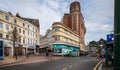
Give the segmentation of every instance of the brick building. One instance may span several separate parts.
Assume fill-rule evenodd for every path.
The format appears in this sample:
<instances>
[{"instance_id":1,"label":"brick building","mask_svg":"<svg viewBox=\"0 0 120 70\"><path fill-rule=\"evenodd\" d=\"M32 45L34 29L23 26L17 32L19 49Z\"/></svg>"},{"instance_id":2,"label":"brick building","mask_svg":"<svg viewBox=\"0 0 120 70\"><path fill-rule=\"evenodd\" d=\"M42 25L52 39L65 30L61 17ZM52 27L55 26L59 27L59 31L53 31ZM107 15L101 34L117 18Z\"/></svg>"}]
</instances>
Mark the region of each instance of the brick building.
<instances>
[{"instance_id":1,"label":"brick building","mask_svg":"<svg viewBox=\"0 0 120 70\"><path fill-rule=\"evenodd\" d=\"M86 32L86 28L84 22L84 18L81 12L81 10L80 3L76 1L70 4L70 13L68 14L65 13L63 17L63 24L64 24L70 28L74 31L76 31L80 36L80 45L85 47L84 41L84 37Z\"/></svg>"}]
</instances>

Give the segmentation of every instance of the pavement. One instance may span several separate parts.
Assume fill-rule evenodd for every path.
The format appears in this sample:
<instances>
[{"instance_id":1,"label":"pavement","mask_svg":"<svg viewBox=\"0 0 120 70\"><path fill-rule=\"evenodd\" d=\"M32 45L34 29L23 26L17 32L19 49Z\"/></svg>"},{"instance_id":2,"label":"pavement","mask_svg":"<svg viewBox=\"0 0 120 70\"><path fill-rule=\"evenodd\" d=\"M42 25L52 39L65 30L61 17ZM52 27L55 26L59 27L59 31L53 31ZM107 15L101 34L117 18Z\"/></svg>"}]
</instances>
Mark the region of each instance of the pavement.
<instances>
[{"instance_id":1,"label":"pavement","mask_svg":"<svg viewBox=\"0 0 120 70\"><path fill-rule=\"evenodd\" d=\"M0 60L0 66L3 66L16 63L19 62L20 62L26 59L26 57L24 56L18 56L18 57L17 61L14 57L13 59L13 56L6 56L4 60Z\"/></svg>"},{"instance_id":2,"label":"pavement","mask_svg":"<svg viewBox=\"0 0 120 70\"><path fill-rule=\"evenodd\" d=\"M54 57L54 56L47 58L46 59L44 52L43 54L37 55L33 54L35 55L29 55L28 59L26 56L18 56L18 59L17 60L11 56L4 57L6 58L4 60L0 60L0 67L10 66L13 65L24 64L31 63L40 62L53 60L57 59L61 59L63 57L57 56Z\"/></svg>"},{"instance_id":3,"label":"pavement","mask_svg":"<svg viewBox=\"0 0 120 70\"><path fill-rule=\"evenodd\" d=\"M98 68L94 70L113 70L113 66L112 65L106 66L105 59L102 59L102 60L98 66Z\"/></svg>"},{"instance_id":4,"label":"pavement","mask_svg":"<svg viewBox=\"0 0 120 70\"><path fill-rule=\"evenodd\" d=\"M62 57L64 58L60 57L54 57L50 58L52 57L49 58L43 57L39 56L41 57L37 56L34 55L29 58L21 62L18 63L25 63L23 64L13 65L4 67L0 67L0 70L93 70L93 69L95 66L99 61L99 59L97 59L94 57L87 56L79 57ZM25 62L30 62L28 61L32 59L33 60L32 63L27 63ZM36 59L38 59L38 61L43 61L43 62L36 62L35 58ZM45 60L49 60L48 61L44 61L44 59L45 58ZM40 58L42 59L39 59ZM57 59L58 58L60 59Z\"/></svg>"}]
</instances>

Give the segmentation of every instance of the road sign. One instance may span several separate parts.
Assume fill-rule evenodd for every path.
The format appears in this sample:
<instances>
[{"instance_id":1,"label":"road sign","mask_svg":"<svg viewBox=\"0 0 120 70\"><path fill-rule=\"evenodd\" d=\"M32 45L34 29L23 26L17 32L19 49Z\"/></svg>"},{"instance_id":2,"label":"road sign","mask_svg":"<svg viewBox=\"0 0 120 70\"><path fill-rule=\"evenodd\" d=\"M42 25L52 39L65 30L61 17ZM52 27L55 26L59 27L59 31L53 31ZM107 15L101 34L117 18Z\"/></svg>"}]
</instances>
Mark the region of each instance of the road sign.
<instances>
[{"instance_id":1,"label":"road sign","mask_svg":"<svg viewBox=\"0 0 120 70\"><path fill-rule=\"evenodd\" d=\"M114 39L114 34L108 34L107 37L107 43L112 42Z\"/></svg>"}]
</instances>

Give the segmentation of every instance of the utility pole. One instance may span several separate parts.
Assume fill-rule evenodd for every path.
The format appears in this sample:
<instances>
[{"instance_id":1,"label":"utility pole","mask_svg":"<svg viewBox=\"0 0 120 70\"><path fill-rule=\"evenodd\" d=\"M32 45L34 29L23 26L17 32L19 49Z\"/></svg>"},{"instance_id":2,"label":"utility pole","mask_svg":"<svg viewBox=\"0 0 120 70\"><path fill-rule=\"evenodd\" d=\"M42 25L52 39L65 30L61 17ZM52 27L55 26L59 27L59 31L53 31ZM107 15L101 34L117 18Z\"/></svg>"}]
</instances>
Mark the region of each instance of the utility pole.
<instances>
[{"instance_id":1,"label":"utility pole","mask_svg":"<svg viewBox=\"0 0 120 70\"><path fill-rule=\"evenodd\" d=\"M115 8L114 12L115 10L114 15L114 38L115 36L114 41L114 70L120 70L120 0L115 0L115 6L114 10Z\"/></svg>"}]
</instances>

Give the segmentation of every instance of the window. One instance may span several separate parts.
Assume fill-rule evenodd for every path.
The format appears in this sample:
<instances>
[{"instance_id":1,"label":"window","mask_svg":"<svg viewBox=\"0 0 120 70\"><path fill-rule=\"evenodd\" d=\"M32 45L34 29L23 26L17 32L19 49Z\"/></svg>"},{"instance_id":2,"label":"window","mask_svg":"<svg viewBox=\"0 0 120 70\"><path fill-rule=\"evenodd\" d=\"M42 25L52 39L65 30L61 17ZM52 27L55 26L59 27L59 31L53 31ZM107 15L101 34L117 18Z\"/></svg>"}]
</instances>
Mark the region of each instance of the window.
<instances>
[{"instance_id":1,"label":"window","mask_svg":"<svg viewBox=\"0 0 120 70\"><path fill-rule=\"evenodd\" d=\"M3 23L0 22L0 28L3 28Z\"/></svg>"},{"instance_id":2,"label":"window","mask_svg":"<svg viewBox=\"0 0 120 70\"><path fill-rule=\"evenodd\" d=\"M19 33L21 33L21 29L19 29Z\"/></svg>"},{"instance_id":3,"label":"window","mask_svg":"<svg viewBox=\"0 0 120 70\"><path fill-rule=\"evenodd\" d=\"M5 18L5 20L9 20L9 16L6 15Z\"/></svg>"},{"instance_id":4,"label":"window","mask_svg":"<svg viewBox=\"0 0 120 70\"><path fill-rule=\"evenodd\" d=\"M74 30L74 14L72 14L72 30Z\"/></svg>"},{"instance_id":5,"label":"window","mask_svg":"<svg viewBox=\"0 0 120 70\"><path fill-rule=\"evenodd\" d=\"M70 40L70 43L72 43L72 40Z\"/></svg>"},{"instance_id":6,"label":"window","mask_svg":"<svg viewBox=\"0 0 120 70\"><path fill-rule=\"evenodd\" d=\"M23 30L23 34L25 34L25 30Z\"/></svg>"},{"instance_id":7,"label":"window","mask_svg":"<svg viewBox=\"0 0 120 70\"><path fill-rule=\"evenodd\" d=\"M58 31L60 30L60 28L56 28L53 30Z\"/></svg>"},{"instance_id":8,"label":"window","mask_svg":"<svg viewBox=\"0 0 120 70\"><path fill-rule=\"evenodd\" d=\"M23 25L24 26L25 26L24 22Z\"/></svg>"},{"instance_id":9,"label":"window","mask_svg":"<svg viewBox=\"0 0 120 70\"><path fill-rule=\"evenodd\" d=\"M60 40L60 36L55 36L55 41Z\"/></svg>"},{"instance_id":10,"label":"window","mask_svg":"<svg viewBox=\"0 0 120 70\"><path fill-rule=\"evenodd\" d=\"M79 7L77 5L76 8L77 12L79 9Z\"/></svg>"},{"instance_id":11,"label":"window","mask_svg":"<svg viewBox=\"0 0 120 70\"><path fill-rule=\"evenodd\" d=\"M78 23L79 19L78 21L79 15L77 14L76 13L77 17L76 15L77 20L76 18L77 23L76 28L77 26L77 32L78 34L78 30L79 28L78 29L79 25L79 21Z\"/></svg>"},{"instance_id":12,"label":"window","mask_svg":"<svg viewBox=\"0 0 120 70\"><path fill-rule=\"evenodd\" d=\"M23 44L25 44L25 38L23 38Z\"/></svg>"},{"instance_id":13,"label":"window","mask_svg":"<svg viewBox=\"0 0 120 70\"><path fill-rule=\"evenodd\" d=\"M3 36L2 32L1 34L0 32L0 38L4 37Z\"/></svg>"},{"instance_id":14,"label":"window","mask_svg":"<svg viewBox=\"0 0 120 70\"><path fill-rule=\"evenodd\" d=\"M36 31L37 33L37 28Z\"/></svg>"},{"instance_id":15,"label":"window","mask_svg":"<svg viewBox=\"0 0 120 70\"><path fill-rule=\"evenodd\" d=\"M37 45L37 41L36 39L36 43Z\"/></svg>"},{"instance_id":16,"label":"window","mask_svg":"<svg viewBox=\"0 0 120 70\"><path fill-rule=\"evenodd\" d=\"M29 44L29 37L28 39L28 46Z\"/></svg>"},{"instance_id":17,"label":"window","mask_svg":"<svg viewBox=\"0 0 120 70\"><path fill-rule=\"evenodd\" d=\"M17 21L18 20L14 19L14 23L17 23Z\"/></svg>"},{"instance_id":18,"label":"window","mask_svg":"<svg viewBox=\"0 0 120 70\"><path fill-rule=\"evenodd\" d=\"M68 39L66 38L65 37L65 41L68 42Z\"/></svg>"},{"instance_id":19,"label":"window","mask_svg":"<svg viewBox=\"0 0 120 70\"><path fill-rule=\"evenodd\" d=\"M21 37L19 37L19 43L21 43Z\"/></svg>"},{"instance_id":20,"label":"window","mask_svg":"<svg viewBox=\"0 0 120 70\"><path fill-rule=\"evenodd\" d=\"M9 35L6 35L6 39L9 39Z\"/></svg>"},{"instance_id":21,"label":"window","mask_svg":"<svg viewBox=\"0 0 120 70\"><path fill-rule=\"evenodd\" d=\"M29 24L28 27L29 29Z\"/></svg>"},{"instance_id":22,"label":"window","mask_svg":"<svg viewBox=\"0 0 120 70\"><path fill-rule=\"evenodd\" d=\"M68 34L67 33L67 30L65 29L64 28L64 33Z\"/></svg>"},{"instance_id":23,"label":"window","mask_svg":"<svg viewBox=\"0 0 120 70\"><path fill-rule=\"evenodd\" d=\"M29 35L29 30L28 32L28 37Z\"/></svg>"},{"instance_id":24,"label":"window","mask_svg":"<svg viewBox=\"0 0 120 70\"><path fill-rule=\"evenodd\" d=\"M81 28L84 28L84 26L85 25L81 24Z\"/></svg>"},{"instance_id":25,"label":"window","mask_svg":"<svg viewBox=\"0 0 120 70\"><path fill-rule=\"evenodd\" d=\"M6 24L6 30L9 30L9 26L10 25Z\"/></svg>"}]
</instances>

